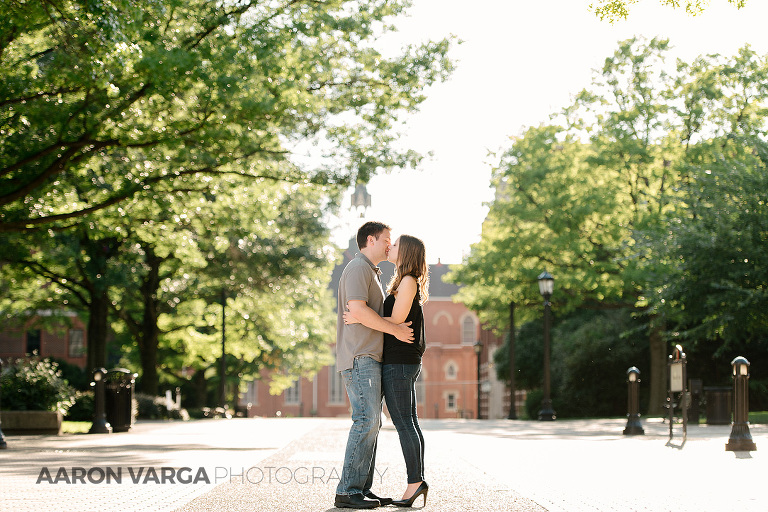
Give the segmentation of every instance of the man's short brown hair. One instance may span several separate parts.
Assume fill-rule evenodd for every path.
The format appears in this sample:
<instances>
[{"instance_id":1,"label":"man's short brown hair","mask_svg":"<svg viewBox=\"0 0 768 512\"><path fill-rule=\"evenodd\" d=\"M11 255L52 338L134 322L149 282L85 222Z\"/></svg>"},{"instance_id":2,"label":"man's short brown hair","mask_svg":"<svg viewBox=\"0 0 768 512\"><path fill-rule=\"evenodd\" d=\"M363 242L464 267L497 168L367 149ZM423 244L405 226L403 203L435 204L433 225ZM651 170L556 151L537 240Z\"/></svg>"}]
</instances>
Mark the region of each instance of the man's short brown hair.
<instances>
[{"instance_id":1,"label":"man's short brown hair","mask_svg":"<svg viewBox=\"0 0 768 512\"><path fill-rule=\"evenodd\" d=\"M377 239L384 230L392 230L389 226L380 222L371 221L365 223L358 229L357 236L357 244L359 249L361 250L367 246L367 240L368 236L373 236Z\"/></svg>"}]
</instances>

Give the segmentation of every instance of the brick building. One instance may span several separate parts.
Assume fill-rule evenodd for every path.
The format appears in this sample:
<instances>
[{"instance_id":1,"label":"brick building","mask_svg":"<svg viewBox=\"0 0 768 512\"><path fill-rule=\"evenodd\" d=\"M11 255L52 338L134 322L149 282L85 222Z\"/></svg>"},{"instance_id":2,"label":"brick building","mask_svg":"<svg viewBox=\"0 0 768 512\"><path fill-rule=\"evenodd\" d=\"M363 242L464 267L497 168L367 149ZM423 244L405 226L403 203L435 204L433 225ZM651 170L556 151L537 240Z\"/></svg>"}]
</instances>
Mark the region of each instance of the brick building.
<instances>
[{"instance_id":1,"label":"brick building","mask_svg":"<svg viewBox=\"0 0 768 512\"><path fill-rule=\"evenodd\" d=\"M0 358L22 357L35 352L42 358L53 358L60 359L84 368L86 364L87 328L80 318L74 312L60 311L38 311L35 317L29 319L23 327L13 327L0 329ZM59 321L56 316L63 317Z\"/></svg>"},{"instance_id":2,"label":"brick building","mask_svg":"<svg viewBox=\"0 0 768 512\"><path fill-rule=\"evenodd\" d=\"M430 299L424 306L427 349L422 362L422 370L417 386L418 415L423 418L477 418L478 388L481 387L481 418L504 418L508 412L508 391L505 385L496 380L492 356L503 340L482 328L476 315L462 304L452 301L459 287L442 280L450 267L439 262L430 266ZM249 409L248 416L310 416L333 417L350 415L349 404L341 377L335 365L322 368L311 380L304 378L297 381L293 387L278 395L270 395L268 377L263 381L255 381L249 384L248 391L241 396L241 407ZM342 270L358 251L353 238L342 259L335 268L330 286L336 295ZM388 262L382 262L382 283L386 286L394 271L394 266ZM480 387L477 376L477 357L474 346L478 340L482 342ZM331 340L332 350L335 350L335 340Z\"/></svg>"}]
</instances>

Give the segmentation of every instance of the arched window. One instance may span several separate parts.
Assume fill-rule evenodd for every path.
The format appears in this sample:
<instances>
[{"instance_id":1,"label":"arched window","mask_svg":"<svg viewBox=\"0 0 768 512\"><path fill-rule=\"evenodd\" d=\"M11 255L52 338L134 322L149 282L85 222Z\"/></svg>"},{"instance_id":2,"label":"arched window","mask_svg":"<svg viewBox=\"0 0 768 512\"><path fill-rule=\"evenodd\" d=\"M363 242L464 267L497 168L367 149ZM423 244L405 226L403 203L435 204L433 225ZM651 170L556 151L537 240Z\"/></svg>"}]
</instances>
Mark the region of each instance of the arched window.
<instances>
[{"instance_id":1,"label":"arched window","mask_svg":"<svg viewBox=\"0 0 768 512\"><path fill-rule=\"evenodd\" d=\"M443 311L438 311L433 317L432 321L433 325L438 325L439 321L443 318L445 318L449 326L453 325L454 322L452 317L449 312Z\"/></svg>"},{"instance_id":2,"label":"arched window","mask_svg":"<svg viewBox=\"0 0 768 512\"><path fill-rule=\"evenodd\" d=\"M455 362L450 361L444 366L446 380L456 380L457 376L457 366Z\"/></svg>"},{"instance_id":3,"label":"arched window","mask_svg":"<svg viewBox=\"0 0 768 512\"><path fill-rule=\"evenodd\" d=\"M474 317L470 315L466 315L462 321L462 342L465 344L474 344L477 340L477 334L476 323Z\"/></svg>"}]
</instances>

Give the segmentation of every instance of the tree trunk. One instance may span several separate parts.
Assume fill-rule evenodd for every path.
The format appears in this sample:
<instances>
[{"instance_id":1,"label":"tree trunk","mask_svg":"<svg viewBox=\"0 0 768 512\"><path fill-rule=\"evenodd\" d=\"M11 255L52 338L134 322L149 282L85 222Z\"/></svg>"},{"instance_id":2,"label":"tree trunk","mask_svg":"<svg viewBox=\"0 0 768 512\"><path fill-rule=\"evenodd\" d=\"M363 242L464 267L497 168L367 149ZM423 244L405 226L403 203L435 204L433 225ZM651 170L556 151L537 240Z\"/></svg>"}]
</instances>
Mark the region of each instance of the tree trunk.
<instances>
[{"instance_id":1,"label":"tree trunk","mask_svg":"<svg viewBox=\"0 0 768 512\"><path fill-rule=\"evenodd\" d=\"M159 339L157 325L155 324L154 329L149 325L144 324L142 339L139 344L140 350L140 357L142 369L142 377L140 383L140 389L142 393L148 394L154 396L158 396L159 388L159 381L157 369L157 358Z\"/></svg>"},{"instance_id":2,"label":"tree trunk","mask_svg":"<svg viewBox=\"0 0 768 512\"><path fill-rule=\"evenodd\" d=\"M90 300L89 307L87 356L88 372L96 368L103 368L107 365L106 353L107 339L109 332L109 286L108 265L109 259L114 256L120 244L115 238L92 239L87 230L80 233L80 244L87 252L89 258L83 265L83 271Z\"/></svg>"},{"instance_id":3,"label":"tree trunk","mask_svg":"<svg viewBox=\"0 0 768 512\"><path fill-rule=\"evenodd\" d=\"M194 391L194 397L193 402L195 407L204 407L207 403L207 381L205 377L205 370L200 369L194 374L191 379Z\"/></svg>"},{"instance_id":4,"label":"tree trunk","mask_svg":"<svg viewBox=\"0 0 768 512\"><path fill-rule=\"evenodd\" d=\"M159 338L158 315L158 292L160 284L159 271L163 259L158 257L151 246L144 246L145 262L149 269L141 288L143 303L143 315L141 321L141 333L138 342L142 368L141 391L157 397L159 390L159 380L157 371Z\"/></svg>"},{"instance_id":5,"label":"tree trunk","mask_svg":"<svg viewBox=\"0 0 768 512\"><path fill-rule=\"evenodd\" d=\"M650 393L647 416L656 416L663 415L663 408L667 395L667 346L662 337L662 326L656 325L652 321L650 336Z\"/></svg>"},{"instance_id":6,"label":"tree trunk","mask_svg":"<svg viewBox=\"0 0 768 512\"><path fill-rule=\"evenodd\" d=\"M108 332L108 315L109 301L106 290L92 292L89 308L87 355L87 371L91 372L96 368L104 368L106 365L106 348Z\"/></svg>"}]
</instances>

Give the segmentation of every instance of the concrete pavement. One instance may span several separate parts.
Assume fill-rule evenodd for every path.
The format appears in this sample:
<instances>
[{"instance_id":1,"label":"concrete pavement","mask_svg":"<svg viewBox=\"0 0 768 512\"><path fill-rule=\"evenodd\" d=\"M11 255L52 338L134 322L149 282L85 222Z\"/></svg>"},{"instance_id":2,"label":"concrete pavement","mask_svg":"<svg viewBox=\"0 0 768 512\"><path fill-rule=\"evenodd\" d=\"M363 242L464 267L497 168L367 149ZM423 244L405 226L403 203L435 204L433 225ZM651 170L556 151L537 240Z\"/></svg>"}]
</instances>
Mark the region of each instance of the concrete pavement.
<instances>
[{"instance_id":1,"label":"concrete pavement","mask_svg":"<svg viewBox=\"0 0 768 512\"><path fill-rule=\"evenodd\" d=\"M333 498L341 467L350 419L298 418L258 418L183 422L138 422L129 433L90 435L42 436L7 436L8 449L0 452L0 511L218 511L273 511L310 512L334 510ZM731 426L689 426L687 443L680 448L682 432L677 424L671 447L667 442L668 426L659 420L644 420L645 436L622 436L625 419L540 422L497 420L422 420L426 446L426 477L430 487L426 508L439 511L490 510L526 511L768 511L768 498L762 487L768 464L760 454L768 448L768 426L754 424L750 430L759 450L752 452L725 452ZM387 422L380 435L374 491L379 495L400 498L405 485L405 468L396 432Z\"/></svg>"}]
</instances>

